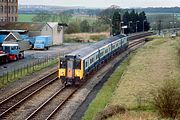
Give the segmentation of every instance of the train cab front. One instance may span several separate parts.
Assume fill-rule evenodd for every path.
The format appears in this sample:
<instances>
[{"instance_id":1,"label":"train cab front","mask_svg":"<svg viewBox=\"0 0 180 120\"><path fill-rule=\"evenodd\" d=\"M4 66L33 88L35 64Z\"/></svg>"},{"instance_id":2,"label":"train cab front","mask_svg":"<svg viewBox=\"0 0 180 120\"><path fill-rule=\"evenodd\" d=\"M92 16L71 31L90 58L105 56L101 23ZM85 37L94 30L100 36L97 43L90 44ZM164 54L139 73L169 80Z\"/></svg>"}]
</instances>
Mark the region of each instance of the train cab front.
<instances>
[{"instance_id":1,"label":"train cab front","mask_svg":"<svg viewBox=\"0 0 180 120\"><path fill-rule=\"evenodd\" d=\"M62 83L62 84L66 85L70 85L78 83L81 78L82 78L81 67L81 60L79 59L74 55L67 55L65 56L60 58L59 67L59 71L58 75L59 73L58 77L61 79Z\"/></svg>"}]
</instances>

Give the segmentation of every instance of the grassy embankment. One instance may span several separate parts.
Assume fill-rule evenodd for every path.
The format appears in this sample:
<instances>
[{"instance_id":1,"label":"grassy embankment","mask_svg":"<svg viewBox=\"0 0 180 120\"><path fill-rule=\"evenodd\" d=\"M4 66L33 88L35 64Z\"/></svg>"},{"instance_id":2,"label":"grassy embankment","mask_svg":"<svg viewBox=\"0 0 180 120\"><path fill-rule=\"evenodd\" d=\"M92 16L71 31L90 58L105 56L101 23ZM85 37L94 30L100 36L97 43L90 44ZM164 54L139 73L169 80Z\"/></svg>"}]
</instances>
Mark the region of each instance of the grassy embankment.
<instances>
[{"instance_id":1,"label":"grassy embankment","mask_svg":"<svg viewBox=\"0 0 180 120\"><path fill-rule=\"evenodd\" d=\"M97 112L101 111L107 104L111 99L112 96L117 86L117 84L122 75L124 71L127 67L131 58L130 56L129 58L122 63L115 71L110 77L106 83L105 83L103 87L97 95L97 96L90 105L90 106L86 112L84 117L82 118L85 120L90 120L94 118L95 118Z\"/></svg>"},{"instance_id":2,"label":"grassy embankment","mask_svg":"<svg viewBox=\"0 0 180 120\"><path fill-rule=\"evenodd\" d=\"M121 78L123 66L118 68L112 76L119 76L117 77L111 77L103 87L98 94L94 100L90 105L83 118L85 120L94 119L98 112L102 111L106 107L107 110L109 106L114 105L123 105L128 111L124 114L117 114L107 119L112 120L117 120L121 119L126 120L152 119L157 119L158 116L154 109L150 103L152 98L150 92L161 86L166 81L171 80L175 80L180 88L180 41L180 37L173 40L169 38L162 38L156 37L154 40L148 43L143 47L138 50L132 57L129 64L127 69Z\"/></svg>"}]
</instances>

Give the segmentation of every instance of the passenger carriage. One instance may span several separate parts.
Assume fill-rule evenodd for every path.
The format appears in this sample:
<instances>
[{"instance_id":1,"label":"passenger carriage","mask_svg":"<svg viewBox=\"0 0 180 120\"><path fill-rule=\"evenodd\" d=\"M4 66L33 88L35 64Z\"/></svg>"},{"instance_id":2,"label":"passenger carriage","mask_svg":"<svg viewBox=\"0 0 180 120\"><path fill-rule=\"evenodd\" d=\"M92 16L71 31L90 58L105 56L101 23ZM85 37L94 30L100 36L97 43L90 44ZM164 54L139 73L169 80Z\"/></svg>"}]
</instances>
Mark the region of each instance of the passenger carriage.
<instances>
[{"instance_id":1,"label":"passenger carriage","mask_svg":"<svg viewBox=\"0 0 180 120\"><path fill-rule=\"evenodd\" d=\"M101 41L84 48L77 50L60 58L59 67L59 71L58 76L61 80L63 84L75 84L76 82L78 83L81 81L94 70L96 70L98 67L100 65L106 61L111 60L108 58L110 58L121 52L127 48L128 47L128 43L127 36L123 35L118 35Z\"/></svg>"}]
</instances>

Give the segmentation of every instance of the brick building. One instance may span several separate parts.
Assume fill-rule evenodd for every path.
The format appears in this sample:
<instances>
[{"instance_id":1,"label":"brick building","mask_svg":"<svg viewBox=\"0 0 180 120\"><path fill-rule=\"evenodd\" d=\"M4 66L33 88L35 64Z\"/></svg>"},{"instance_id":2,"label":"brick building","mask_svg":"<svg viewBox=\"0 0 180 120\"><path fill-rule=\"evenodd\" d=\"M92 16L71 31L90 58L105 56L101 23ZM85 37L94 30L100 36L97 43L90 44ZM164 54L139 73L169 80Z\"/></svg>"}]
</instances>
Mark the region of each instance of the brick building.
<instances>
[{"instance_id":1,"label":"brick building","mask_svg":"<svg viewBox=\"0 0 180 120\"><path fill-rule=\"evenodd\" d=\"M18 17L18 0L0 0L0 22L16 22Z\"/></svg>"}]
</instances>

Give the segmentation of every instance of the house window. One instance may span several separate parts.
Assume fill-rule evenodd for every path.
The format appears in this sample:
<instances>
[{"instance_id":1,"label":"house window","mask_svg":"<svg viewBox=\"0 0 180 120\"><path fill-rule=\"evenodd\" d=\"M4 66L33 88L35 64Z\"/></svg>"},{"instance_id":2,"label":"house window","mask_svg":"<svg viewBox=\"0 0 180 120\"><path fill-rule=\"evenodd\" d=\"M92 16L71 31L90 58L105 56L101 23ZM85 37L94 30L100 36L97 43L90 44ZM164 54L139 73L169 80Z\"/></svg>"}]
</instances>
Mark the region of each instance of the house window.
<instances>
[{"instance_id":1,"label":"house window","mask_svg":"<svg viewBox=\"0 0 180 120\"><path fill-rule=\"evenodd\" d=\"M12 17L12 22L14 22L14 17Z\"/></svg>"},{"instance_id":2,"label":"house window","mask_svg":"<svg viewBox=\"0 0 180 120\"><path fill-rule=\"evenodd\" d=\"M0 6L0 13L3 13L3 6Z\"/></svg>"},{"instance_id":3,"label":"house window","mask_svg":"<svg viewBox=\"0 0 180 120\"><path fill-rule=\"evenodd\" d=\"M15 17L15 21L17 21L17 17Z\"/></svg>"}]
</instances>

